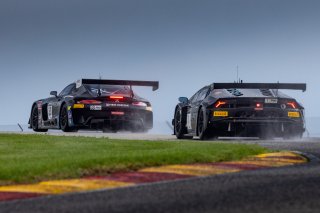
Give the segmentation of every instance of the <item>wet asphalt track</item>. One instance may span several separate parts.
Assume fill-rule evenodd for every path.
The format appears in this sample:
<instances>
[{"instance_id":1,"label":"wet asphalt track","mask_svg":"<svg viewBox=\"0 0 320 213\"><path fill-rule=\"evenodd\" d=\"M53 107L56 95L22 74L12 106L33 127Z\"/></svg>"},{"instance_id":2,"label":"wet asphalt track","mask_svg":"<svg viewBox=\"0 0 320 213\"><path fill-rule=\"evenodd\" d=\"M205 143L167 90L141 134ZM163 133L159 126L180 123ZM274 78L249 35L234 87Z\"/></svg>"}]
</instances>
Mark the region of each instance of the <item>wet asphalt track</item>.
<instances>
[{"instance_id":1,"label":"wet asphalt track","mask_svg":"<svg viewBox=\"0 0 320 213\"><path fill-rule=\"evenodd\" d=\"M232 213L237 212L310 212L320 212L320 163L316 161L307 164L282 168L277 168L220 175L209 177L195 178L181 181L144 185L113 190L107 190L85 193L46 197L0 203L0 212L138 212L212 212L228 212ZM277 150L294 150L309 153L320 158L320 139L314 138L301 141L256 141L252 140L236 141L225 139L221 141L227 143L258 143L266 147ZM166 139L170 139L173 137L167 136L162 136ZM145 139L149 139L150 135L144 135ZM159 134L157 139L162 139Z\"/></svg>"}]
</instances>

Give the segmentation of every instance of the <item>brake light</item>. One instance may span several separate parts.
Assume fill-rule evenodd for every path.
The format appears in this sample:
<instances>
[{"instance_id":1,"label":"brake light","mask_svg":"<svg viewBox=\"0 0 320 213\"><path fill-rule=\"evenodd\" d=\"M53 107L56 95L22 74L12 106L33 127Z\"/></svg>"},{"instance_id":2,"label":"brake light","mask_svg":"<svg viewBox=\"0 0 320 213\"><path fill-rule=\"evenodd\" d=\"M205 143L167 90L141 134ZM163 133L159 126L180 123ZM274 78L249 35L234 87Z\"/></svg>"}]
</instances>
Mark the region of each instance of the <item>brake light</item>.
<instances>
[{"instance_id":1,"label":"brake light","mask_svg":"<svg viewBox=\"0 0 320 213\"><path fill-rule=\"evenodd\" d=\"M132 105L137 106L143 107L147 107L147 104L143 102L133 102Z\"/></svg>"},{"instance_id":2,"label":"brake light","mask_svg":"<svg viewBox=\"0 0 320 213\"><path fill-rule=\"evenodd\" d=\"M108 98L113 99L117 99L117 100L121 99L121 100L125 98L122 96L111 96Z\"/></svg>"},{"instance_id":3,"label":"brake light","mask_svg":"<svg viewBox=\"0 0 320 213\"><path fill-rule=\"evenodd\" d=\"M100 104L103 102L96 100L82 100L77 102L80 104Z\"/></svg>"},{"instance_id":4,"label":"brake light","mask_svg":"<svg viewBox=\"0 0 320 213\"><path fill-rule=\"evenodd\" d=\"M255 110L263 110L263 104L261 103L256 103L255 106Z\"/></svg>"},{"instance_id":5,"label":"brake light","mask_svg":"<svg viewBox=\"0 0 320 213\"><path fill-rule=\"evenodd\" d=\"M225 101L219 101L215 104L215 108L218 108L228 103Z\"/></svg>"},{"instance_id":6,"label":"brake light","mask_svg":"<svg viewBox=\"0 0 320 213\"><path fill-rule=\"evenodd\" d=\"M288 102L287 105L294 109L296 109L297 108L297 104L294 102Z\"/></svg>"},{"instance_id":7,"label":"brake light","mask_svg":"<svg viewBox=\"0 0 320 213\"><path fill-rule=\"evenodd\" d=\"M256 103L256 108L262 108L264 106L260 103Z\"/></svg>"},{"instance_id":8,"label":"brake light","mask_svg":"<svg viewBox=\"0 0 320 213\"><path fill-rule=\"evenodd\" d=\"M124 115L124 112L116 111L112 111L111 114L114 115Z\"/></svg>"}]
</instances>

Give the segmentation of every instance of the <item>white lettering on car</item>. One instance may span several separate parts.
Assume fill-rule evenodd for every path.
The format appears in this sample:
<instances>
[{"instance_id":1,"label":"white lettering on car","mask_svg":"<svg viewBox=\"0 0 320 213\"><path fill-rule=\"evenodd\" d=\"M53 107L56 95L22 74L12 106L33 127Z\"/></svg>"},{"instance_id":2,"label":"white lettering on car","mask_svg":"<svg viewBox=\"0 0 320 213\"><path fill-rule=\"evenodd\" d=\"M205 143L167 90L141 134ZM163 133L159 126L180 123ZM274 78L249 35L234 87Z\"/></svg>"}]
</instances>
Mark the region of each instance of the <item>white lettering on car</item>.
<instances>
[{"instance_id":1,"label":"white lettering on car","mask_svg":"<svg viewBox=\"0 0 320 213\"><path fill-rule=\"evenodd\" d=\"M188 113L187 116L187 127L188 129L192 129L191 122L191 113Z\"/></svg>"},{"instance_id":2,"label":"white lettering on car","mask_svg":"<svg viewBox=\"0 0 320 213\"><path fill-rule=\"evenodd\" d=\"M120 104L108 103L107 102L106 107L129 107L129 104Z\"/></svg>"},{"instance_id":3,"label":"white lettering on car","mask_svg":"<svg viewBox=\"0 0 320 213\"><path fill-rule=\"evenodd\" d=\"M102 106L100 105L90 105L90 110L94 110L98 111L102 110Z\"/></svg>"},{"instance_id":4,"label":"white lettering on car","mask_svg":"<svg viewBox=\"0 0 320 213\"><path fill-rule=\"evenodd\" d=\"M48 115L48 119L51 120L52 118L52 106L50 105L49 104L47 109Z\"/></svg>"}]
</instances>

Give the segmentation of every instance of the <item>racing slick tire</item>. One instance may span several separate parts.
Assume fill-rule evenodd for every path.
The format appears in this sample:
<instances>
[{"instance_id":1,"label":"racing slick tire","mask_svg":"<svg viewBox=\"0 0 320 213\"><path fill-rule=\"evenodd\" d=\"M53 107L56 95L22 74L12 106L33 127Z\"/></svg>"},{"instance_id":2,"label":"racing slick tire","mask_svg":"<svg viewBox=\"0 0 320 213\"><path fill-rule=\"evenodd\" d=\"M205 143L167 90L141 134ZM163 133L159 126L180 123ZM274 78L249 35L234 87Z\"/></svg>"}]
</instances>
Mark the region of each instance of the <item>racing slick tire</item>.
<instances>
[{"instance_id":1,"label":"racing slick tire","mask_svg":"<svg viewBox=\"0 0 320 213\"><path fill-rule=\"evenodd\" d=\"M197 129L198 135L200 140L204 140L207 139L208 134L207 131L207 123L205 114L205 110L202 108L200 108L198 115Z\"/></svg>"},{"instance_id":2,"label":"racing slick tire","mask_svg":"<svg viewBox=\"0 0 320 213\"><path fill-rule=\"evenodd\" d=\"M184 112L183 109L181 109L180 107L176 109L174 119L174 131L177 138L178 139L191 139L194 137L192 136L186 136L183 134L187 131L185 129L186 121L186 116L183 116Z\"/></svg>"},{"instance_id":3,"label":"racing slick tire","mask_svg":"<svg viewBox=\"0 0 320 213\"><path fill-rule=\"evenodd\" d=\"M66 104L64 104L61 109L60 114L60 127L63 132L76 132L79 131L75 128L71 128L69 125L68 120L68 110Z\"/></svg>"},{"instance_id":4,"label":"racing slick tire","mask_svg":"<svg viewBox=\"0 0 320 213\"><path fill-rule=\"evenodd\" d=\"M39 117L38 109L36 105L35 104L32 108L31 118L30 120L31 126L33 130L33 131L38 132L46 132L49 130L47 129L39 129L38 126L38 115Z\"/></svg>"}]
</instances>

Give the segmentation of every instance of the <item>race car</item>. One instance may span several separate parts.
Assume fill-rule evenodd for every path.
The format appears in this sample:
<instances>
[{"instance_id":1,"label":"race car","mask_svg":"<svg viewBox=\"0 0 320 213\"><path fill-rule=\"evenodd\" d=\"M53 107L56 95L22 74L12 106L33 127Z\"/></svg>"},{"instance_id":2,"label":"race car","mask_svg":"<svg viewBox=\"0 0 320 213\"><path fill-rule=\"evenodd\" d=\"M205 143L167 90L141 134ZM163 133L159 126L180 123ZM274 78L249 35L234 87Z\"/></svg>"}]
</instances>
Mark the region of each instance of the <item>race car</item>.
<instances>
[{"instance_id":1,"label":"race car","mask_svg":"<svg viewBox=\"0 0 320 213\"><path fill-rule=\"evenodd\" d=\"M151 86L155 92L159 86L159 82L155 81L138 81L116 80L86 79L81 79L65 87L59 94L55 91L50 92L51 97L35 101L32 105L29 123L29 127L38 132L45 132L49 129L60 129L66 132L72 132L81 129L91 129L102 130L105 132L115 132L122 130L137 132L145 132L153 127L153 116L152 107L149 101L139 96L132 90L132 86Z\"/></svg>"},{"instance_id":2,"label":"race car","mask_svg":"<svg viewBox=\"0 0 320 213\"><path fill-rule=\"evenodd\" d=\"M197 136L202 140L210 138L225 137L258 137L264 139L271 139L276 137L289 138L298 137L300 139L305 131L304 107L293 98L278 90L284 89L301 90L306 92L306 84L256 83L241 83L214 83L202 88L189 99L185 97L180 97L174 111L174 117L172 122L174 133L178 139L190 138Z\"/></svg>"}]
</instances>

